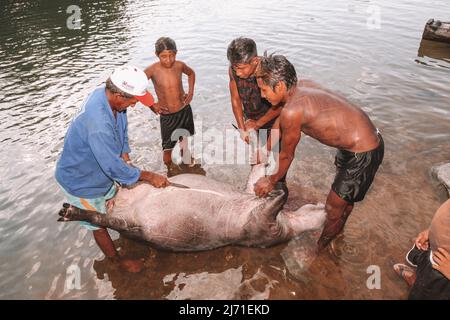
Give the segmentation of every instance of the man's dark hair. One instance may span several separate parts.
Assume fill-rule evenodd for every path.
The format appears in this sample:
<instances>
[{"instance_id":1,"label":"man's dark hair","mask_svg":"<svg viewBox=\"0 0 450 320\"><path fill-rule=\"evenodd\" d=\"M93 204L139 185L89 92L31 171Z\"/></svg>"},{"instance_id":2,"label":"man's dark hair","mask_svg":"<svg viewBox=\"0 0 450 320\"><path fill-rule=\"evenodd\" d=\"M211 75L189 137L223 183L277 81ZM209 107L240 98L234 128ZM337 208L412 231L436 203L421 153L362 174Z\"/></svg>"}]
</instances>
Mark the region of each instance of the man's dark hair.
<instances>
[{"instance_id":1,"label":"man's dark hair","mask_svg":"<svg viewBox=\"0 0 450 320\"><path fill-rule=\"evenodd\" d=\"M256 77L262 79L264 84L268 85L274 90L276 84L281 81L285 83L288 90L297 83L297 77L295 69L293 65L287 60L285 56L281 55L273 55L267 56L266 51L263 58L262 56L259 67L256 73Z\"/></svg>"},{"instance_id":2,"label":"man's dark hair","mask_svg":"<svg viewBox=\"0 0 450 320\"><path fill-rule=\"evenodd\" d=\"M227 51L227 57L230 63L233 64L243 63L247 64L250 63L251 59L257 56L257 50L255 41L248 38L240 37L233 40L229 45Z\"/></svg>"},{"instance_id":3,"label":"man's dark hair","mask_svg":"<svg viewBox=\"0 0 450 320\"><path fill-rule=\"evenodd\" d=\"M155 46L155 52L158 57L160 53L165 50L169 50L175 52L176 54L177 50L176 44L174 40L168 37L161 37L156 41Z\"/></svg>"},{"instance_id":4,"label":"man's dark hair","mask_svg":"<svg viewBox=\"0 0 450 320\"><path fill-rule=\"evenodd\" d=\"M119 94L125 98L126 98L130 99L134 97L133 95L127 93L120 89L115 85L113 83L109 77L106 81L105 86L111 93L115 94Z\"/></svg>"}]
</instances>

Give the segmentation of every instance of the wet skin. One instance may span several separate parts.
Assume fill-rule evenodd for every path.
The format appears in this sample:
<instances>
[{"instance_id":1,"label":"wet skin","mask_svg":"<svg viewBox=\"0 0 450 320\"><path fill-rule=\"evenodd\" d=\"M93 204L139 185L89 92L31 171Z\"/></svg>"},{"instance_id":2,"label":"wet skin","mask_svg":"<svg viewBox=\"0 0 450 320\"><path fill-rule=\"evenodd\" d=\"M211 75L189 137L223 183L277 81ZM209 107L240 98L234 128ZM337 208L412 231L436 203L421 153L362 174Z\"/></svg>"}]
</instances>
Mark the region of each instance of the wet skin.
<instances>
[{"instance_id":1,"label":"wet skin","mask_svg":"<svg viewBox=\"0 0 450 320\"><path fill-rule=\"evenodd\" d=\"M152 80L158 98L158 102L151 109L158 114L167 114L177 112L192 101L194 92L195 78L195 72L183 62L176 60L176 52L169 50L163 50L158 56L160 61L149 66L145 71L147 78ZM173 165L172 160L172 150L164 150L163 155L163 161L168 168ZM184 72L188 77L189 90L187 95L183 87L182 78ZM187 149L186 144L186 140L181 146L182 153L186 150L187 156L190 160L190 153Z\"/></svg>"},{"instance_id":2,"label":"wet skin","mask_svg":"<svg viewBox=\"0 0 450 320\"><path fill-rule=\"evenodd\" d=\"M310 81L301 81L299 85L288 90L284 82L279 82L273 89L258 78L258 84L261 90L261 95L273 105L283 109L273 128L281 128L281 147L278 172L273 175L260 179L255 186L255 193L259 196L265 196L273 189L276 182L287 172L294 157L296 147L300 140L302 133L312 137L324 144L335 148L357 153L373 150L379 145L379 139L376 129L366 114L359 108L340 96ZM327 218L322 235L319 241L319 246L322 250L337 234L341 232L345 223L353 208L353 203L349 203L339 197L332 189L327 198L326 208Z\"/></svg>"},{"instance_id":3,"label":"wet skin","mask_svg":"<svg viewBox=\"0 0 450 320\"><path fill-rule=\"evenodd\" d=\"M156 106L155 112L160 113L173 113L178 111L183 107L191 102L193 97L195 80L195 72L183 62L176 60L176 53L170 50L163 50L158 56L160 61L153 64L146 69L145 72L148 78L152 80L158 99ZM184 72L188 77L189 89L188 94L185 93L182 82L182 75Z\"/></svg>"}]
</instances>

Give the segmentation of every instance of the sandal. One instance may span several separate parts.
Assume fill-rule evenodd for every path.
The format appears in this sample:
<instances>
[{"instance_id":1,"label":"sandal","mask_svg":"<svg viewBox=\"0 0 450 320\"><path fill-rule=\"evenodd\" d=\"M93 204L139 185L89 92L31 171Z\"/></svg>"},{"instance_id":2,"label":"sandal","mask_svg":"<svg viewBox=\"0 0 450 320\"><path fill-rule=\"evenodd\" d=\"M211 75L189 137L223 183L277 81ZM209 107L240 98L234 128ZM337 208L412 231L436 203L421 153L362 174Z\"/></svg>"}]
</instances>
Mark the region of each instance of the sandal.
<instances>
[{"instance_id":1,"label":"sandal","mask_svg":"<svg viewBox=\"0 0 450 320\"><path fill-rule=\"evenodd\" d=\"M403 279L410 285L412 285L413 282L414 284L415 276L415 270L407 265L406 264L398 263L393 266L394 271Z\"/></svg>"}]
</instances>

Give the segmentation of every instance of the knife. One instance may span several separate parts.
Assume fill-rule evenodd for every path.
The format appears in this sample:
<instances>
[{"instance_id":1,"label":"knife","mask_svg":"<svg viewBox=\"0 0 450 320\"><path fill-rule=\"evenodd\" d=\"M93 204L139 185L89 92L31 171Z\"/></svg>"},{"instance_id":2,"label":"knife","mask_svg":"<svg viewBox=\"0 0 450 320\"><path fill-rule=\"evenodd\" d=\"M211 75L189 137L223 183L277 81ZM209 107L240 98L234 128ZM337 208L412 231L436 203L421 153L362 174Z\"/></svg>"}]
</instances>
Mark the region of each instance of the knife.
<instances>
[{"instance_id":1,"label":"knife","mask_svg":"<svg viewBox=\"0 0 450 320\"><path fill-rule=\"evenodd\" d=\"M191 188L185 185L171 182L170 183L169 185L175 187L180 188L189 189Z\"/></svg>"}]
</instances>

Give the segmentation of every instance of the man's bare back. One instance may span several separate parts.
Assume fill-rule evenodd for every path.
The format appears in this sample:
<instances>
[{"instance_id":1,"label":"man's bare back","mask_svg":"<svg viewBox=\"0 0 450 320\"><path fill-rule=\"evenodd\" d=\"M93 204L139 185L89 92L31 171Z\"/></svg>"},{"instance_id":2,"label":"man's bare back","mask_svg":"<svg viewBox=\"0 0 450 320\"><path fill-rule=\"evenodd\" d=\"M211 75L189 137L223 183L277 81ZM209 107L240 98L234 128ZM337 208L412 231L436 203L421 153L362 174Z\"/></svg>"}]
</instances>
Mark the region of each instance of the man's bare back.
<instances>
[{"instance_id":1,"label":"man's bare back","mask_svg":"<svg viewBox=\"0 0 450 320\"><path fill-rule=\"evenodd\" d=\"M178 111L191 101L187 103L186 102L187 95L185 93L182 82L182 73L189 75L193 71L186 64L180 61L176 61L170 68L165 67L159 62L153 64L145 70L147 77L151 79L155 89L159 106L167 108L170 113L173 113Z\"/></svg>"},{"instance_id":2,"label":"man's bare back","mask_svg":"<svg viewBox=\"0 0 450 320\"><path fill-rule=\"evenodd\" d=\"M379 143L379 138L377 134L377 130L368 117L362 110L348 101L344 98L326 89L311 81L301 81L286 103L281 114L280 119L281 128L288 126L298 126L298 130L318 140L322 143L332 147L357 153L364 152L375 149Z\"/></svg>"},{"instance_id":3,"label":"man's bare back","mask_svg":"<svg viewBox=\"0 0 450 320\"><path fill-rule=\"evenodd\" d=\"M336 175L327 198L325 208L327 216L318 244L319 249L324 249L342 230L356 202L362 201L367 193L384 158L384 141L371 121L363 111L342 97L310 81L298 81L294 66L283 55L270 55L261 59L257 76L258 85L261 90L261 94L274 106L283 108L275 126L281 129L281 148L279 153L278 170L273 174L259 179L254 188L256 196L265 196L274 188L277 181L286 174L295 156L295 151L301 137L302 132L314 138L327 145L338 149L335 157Z\"/></svg>"}]
</instances>

